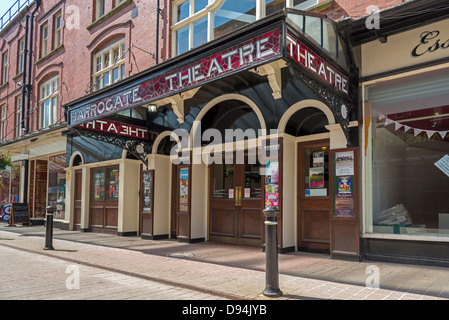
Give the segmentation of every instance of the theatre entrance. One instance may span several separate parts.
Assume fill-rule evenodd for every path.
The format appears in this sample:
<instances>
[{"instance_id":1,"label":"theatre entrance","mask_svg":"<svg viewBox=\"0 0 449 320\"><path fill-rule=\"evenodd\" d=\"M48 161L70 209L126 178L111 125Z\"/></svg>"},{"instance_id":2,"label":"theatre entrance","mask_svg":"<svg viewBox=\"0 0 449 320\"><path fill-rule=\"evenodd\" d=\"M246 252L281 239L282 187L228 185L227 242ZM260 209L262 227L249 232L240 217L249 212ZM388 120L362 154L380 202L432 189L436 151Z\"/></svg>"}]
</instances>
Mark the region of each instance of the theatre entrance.
<instances>
[{"instance_id":1,"label":"theatre entrance","mask_svg":"<svg viewBox=\"0 0 449 320\"><path fill-rule=\"evenodd\" d=\"M253 246L261 246L262 242L263 218L261 196L261 177L259 168L259 164L255 156L249 158L247 153L243 156L239 156L235 154L231 157L225 158L224 156L222 163L214 163L210 165L210 205L209 228L209 240L212 242Z\"/></svg>"}]
</instances>

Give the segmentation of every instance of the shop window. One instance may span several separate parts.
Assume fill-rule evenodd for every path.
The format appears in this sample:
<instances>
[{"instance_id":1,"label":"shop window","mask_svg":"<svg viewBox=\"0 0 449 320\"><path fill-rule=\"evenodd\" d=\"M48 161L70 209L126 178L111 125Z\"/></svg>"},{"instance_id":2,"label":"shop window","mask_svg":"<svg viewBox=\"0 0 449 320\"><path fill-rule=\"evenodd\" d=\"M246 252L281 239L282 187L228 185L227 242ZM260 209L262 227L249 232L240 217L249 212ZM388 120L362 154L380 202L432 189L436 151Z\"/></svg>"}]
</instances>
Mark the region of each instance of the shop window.
<instances>
[{"instance_id":1,"label":"shop window","mask_svg":"<svg viewBox=\"0 0 449 320\"><path fill-rule=\"evenodd\" d=\"M449 155L449 92L447 84L449 80L449 68L376 83L366 87L368 101L365 110L370 108L371 118L370 139L366 141L368 145L366 159L366 180L367 196L366 217L366 232L373 233L412 235L427 235L449 236L449 203L447 199L449 195Z\"/></svg>"},{"instance_id":2,"label":"shop window","mask_svg":"<svg viewBox=\"0 0 449 320\"><path fill-rule=\"evenodd\" d=\"M15 111L16 109L15 116L15 123L16 123L15 127L16 135L17 137L22 135L23 134L22 127L22 94L18 94L20 95L16 96L15 103L16 106Z\"/></svg>"},{"instance_id":3,"label":"shop window","mask_svg":"<svg viewBox=\"0 0 449 320\"><path fill-rule=\"evenodd\" d=\"M13 164L10 171L11 177L11 185L10 198L10 202L19 202L20 196L20 178L21 168L20 164Z\"/></svg>"},{"instance_id":4,"label":"shop window","mask_svg":"<svg viewBox=\"0 0 449 320\"><path fill-rule=\"evenodd\" d=\"M109 168L100 168L93 170L93 200L118 200L119 194L119 167L111 167Z\"/></svg>"},{"instance_id":5,"label":"shop window","mask_svg":"<svg viewBox=\"0 0 449 320\"><path fill-rule=\"evenodd\" d=\"M8 51L5 51L2 55L2 61L1 80L1 85L6 84L8 80Z\"/></svg>"},{"instance_id":6,"label":"shop window","mask_svg":"<svg viewBox=\"0 0 449 320\"><path fill-rule=\"evenodd\" d=\"M39 93L40 93L39 106L40 104L39 112L39 116L40 120L39 122L40 128L44 128L48 126L56 123L57 119L58 94L58 83L59 77L54 77L41 85Z\"/></svg>"},{"instance_id":7,"label":"shop window","mask_svg":"<svg viewBox=\"0 0 449 320\"><path fill-rule=\"evenodd\" d=\"M19 74L23 72L24 64L24 55L25 45L24 38L23 38L19 40L18 45L18 55L17 73Z\"/></svg>"},{"instance_id":8,"label":"shop window","mask_svg":"<svg viewBox=\"0 0 449 320\"><path fill-rule=\"evenodd\" d=\"M65 153L60 155L52 156L49 157L48 166L48 205L52 206L56 209L54 217L56 219L64 219L65 207L65 194L66 178L65 171L66 157Z\"/></svg>"},{"instance_id":9,"label":"shop window","mask_svg":"<svg viewBox=\"0 0 449 320\"><path fill-rule=\"evenodd\" d=\"M121 40L102 50L94 55L93 60L93 80L95 91L117 82L125 77L125 40Z\"/></svg>"}]
</instances>

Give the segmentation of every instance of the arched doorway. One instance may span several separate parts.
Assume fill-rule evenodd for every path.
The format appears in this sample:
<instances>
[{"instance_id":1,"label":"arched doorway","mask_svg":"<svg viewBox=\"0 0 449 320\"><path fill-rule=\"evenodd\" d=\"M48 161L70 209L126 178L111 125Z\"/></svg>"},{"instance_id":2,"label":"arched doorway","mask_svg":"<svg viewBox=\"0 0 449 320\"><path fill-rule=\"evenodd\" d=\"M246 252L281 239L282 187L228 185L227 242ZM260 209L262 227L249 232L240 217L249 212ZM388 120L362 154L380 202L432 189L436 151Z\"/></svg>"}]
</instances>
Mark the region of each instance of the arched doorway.
<instances>
[{"instance_id":1,"label":"arched doorway","mask_svg":"<svg viewBox=\"0 0 449 320\"><path fill-rule=\"evenodd\" d=\"M237 150L224 147L219 155L213 154L214 161L209 165L209 241L223 243L257 246L261 246L262 232L263 228L260 167L257 157L256 150L245 148ZM204 114L201 119L201 129L202 137L211 130L215 130L214 137L221 137L221 141L202 141L203 147L209 143L220 144L246 141L256 139L260 129L264 126L254 108L246 101L231 99L217 103Z\"/></svg>"},{"instance_id":2,"label":"arched doorway","mask_svg":"<svg viewBox=\"0 0 449 320\"><path fill-rule=\"evenodd\" d=\"M330 150L330 138L323 139L323 134L330 132L325 128L332 120L322 109L305 105L292 113L288 121L285 121L285 133L297 138L297 142L297 231L297 246L298 250L325 252L328 253L330 249L330 218L332 205L330 196L332 184L332 178L329 173L330 165L329 148ZM317 136L317 140L312 138Z\"/></svg>"}]
</instances>

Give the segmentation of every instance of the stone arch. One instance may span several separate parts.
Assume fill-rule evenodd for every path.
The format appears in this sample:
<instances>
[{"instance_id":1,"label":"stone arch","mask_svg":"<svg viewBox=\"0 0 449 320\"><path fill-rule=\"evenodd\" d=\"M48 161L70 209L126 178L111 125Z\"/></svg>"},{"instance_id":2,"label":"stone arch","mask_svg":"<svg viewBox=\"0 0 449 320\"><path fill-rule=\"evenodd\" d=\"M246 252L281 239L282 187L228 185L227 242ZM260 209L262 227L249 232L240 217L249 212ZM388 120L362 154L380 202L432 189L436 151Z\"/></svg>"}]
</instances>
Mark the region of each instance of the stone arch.
<instances>
[{"instance_id":1,"label":"stone arch","mask_svg":"<svg viewBox=\"0 0 449 320\"><path fill-rule=\"evenodd\" d=\"M69 163L69 167L73 167L75 166L84 164L84 158L81 152L77 151L76 151L71 155ZM76 164L77 160L77 159L81 159L81 160L80 164Z\"/></svg>"},{"instance_id":2,"label":"stone arch","mask_svg":"<svg viewBox=\"0 0 449 320\"><path fill-rule=\"evenodd\" d=\"M309 99L298 102L294 104L284 113L279 122L278 129L279 134L285 133L285 128L286 130L287 123L292 116L298 111L305 108L310 108L310 107L318 109L323 112L328 120L328 124L331 125L335 124L335 118L332 112L328 106L317 100Z\"/></svg>"},{"instance_id":3,"label":"stone arch","mask_svg":"<svg viewBox=\"0 0 449 320\"><path fill-rule=\"evenodd\" d=\"M201 121L208 111L209 111L218 104L225 101L231 100L235 100L243 102L249 106L255 114L258 119L262 130L266 129L266 125L265 120L262 113L259 108L252 100L245 96L240 94L225 94L215 98L205 105L198 114L195 119L194 125L190 131L190 145L193 145L193 139L195 136L197 128L195 125L195 121L197 123L201 122Z\"/></svg>"}]
</instances>

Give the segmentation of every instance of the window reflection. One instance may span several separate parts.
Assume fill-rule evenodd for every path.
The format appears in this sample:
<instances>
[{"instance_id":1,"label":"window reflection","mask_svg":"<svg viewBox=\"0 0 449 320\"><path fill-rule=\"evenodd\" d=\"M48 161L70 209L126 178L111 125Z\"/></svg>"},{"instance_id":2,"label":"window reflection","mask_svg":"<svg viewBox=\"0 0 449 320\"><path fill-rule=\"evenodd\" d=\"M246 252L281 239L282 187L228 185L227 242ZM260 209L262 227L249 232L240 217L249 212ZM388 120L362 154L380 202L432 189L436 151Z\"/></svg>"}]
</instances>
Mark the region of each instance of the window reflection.
<instances>
[{"instance_id":1,"label":"window reflection","mask_svg":"<svg viewBox=\"0 0 449 320\"><path fill-rule=\"evenodd\" d=\"M226 0L223 4L218 10L214 12L214 38L220 37L240 27L250 23L256 21L256 0L243 0L239 1L231 0Z\"/></svg>"},{"instance_id":2,"label":"window reflection","mask_svg":"<svg viewBox=\"0 0 449 320\"><path fill-rule=\"evenodd\" d=\"M207 42L207 17L204 18L193 23L193 47L196 47L201 45Z\"/></svg>"}]
</instances>

